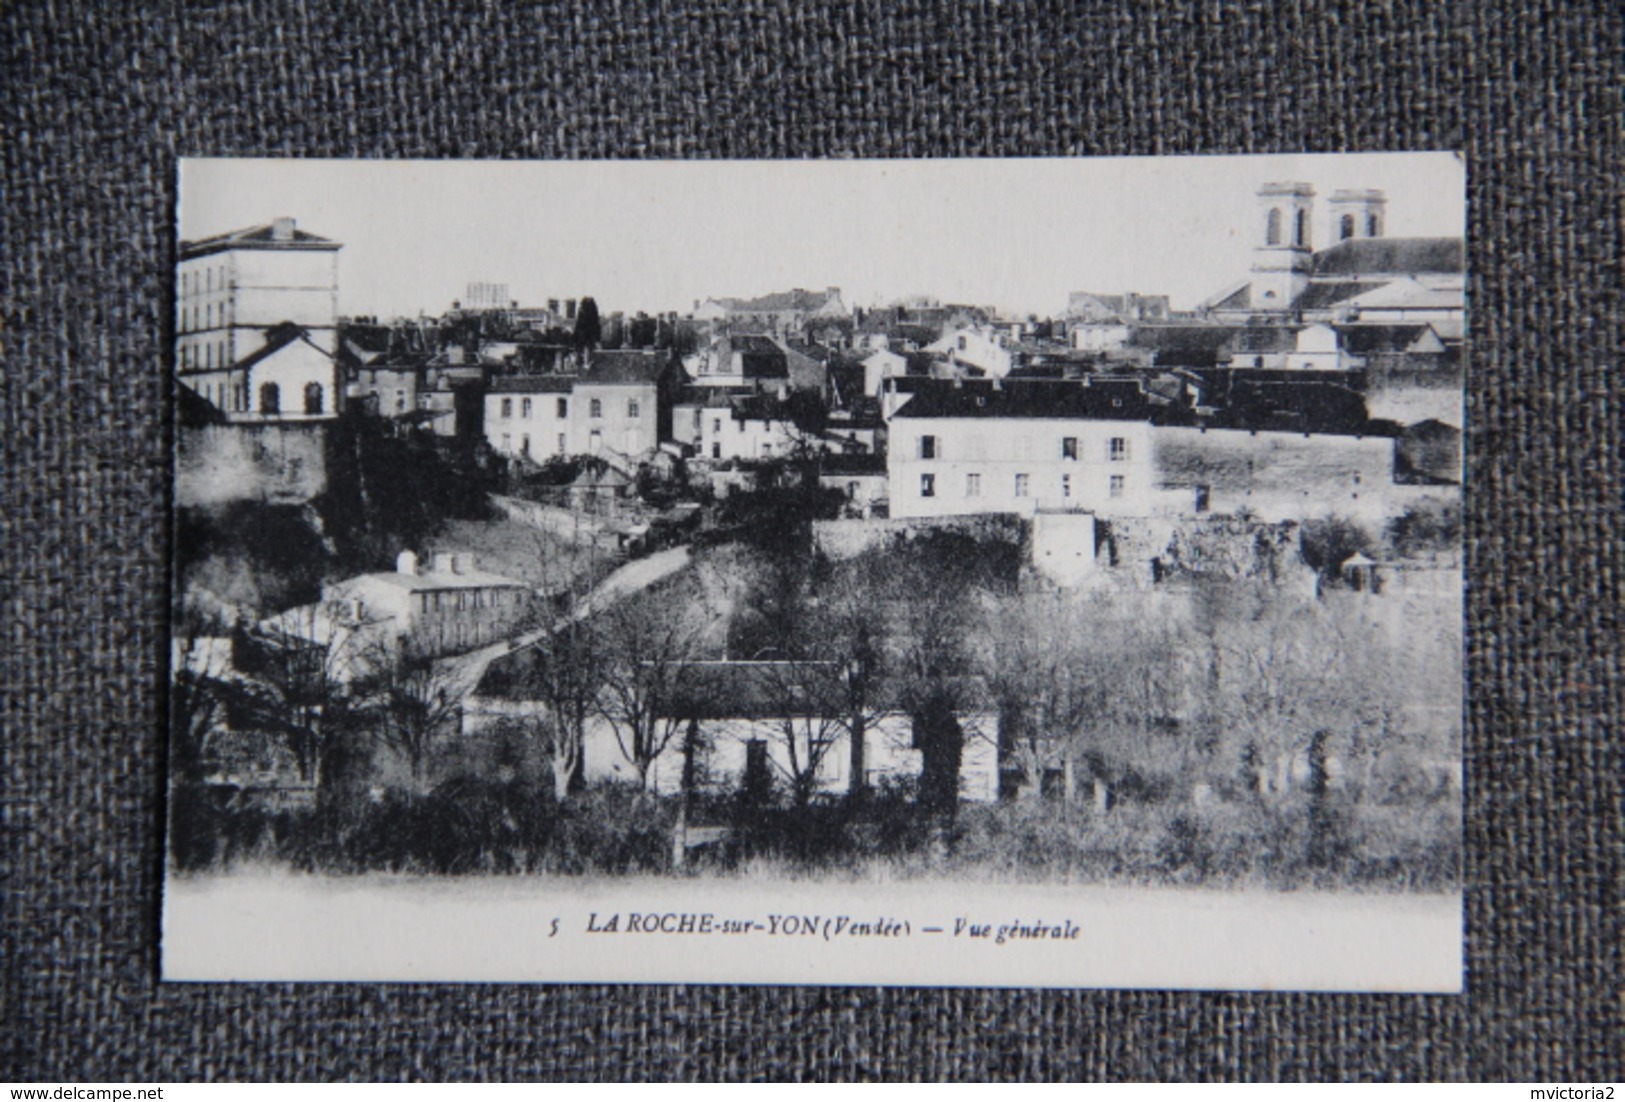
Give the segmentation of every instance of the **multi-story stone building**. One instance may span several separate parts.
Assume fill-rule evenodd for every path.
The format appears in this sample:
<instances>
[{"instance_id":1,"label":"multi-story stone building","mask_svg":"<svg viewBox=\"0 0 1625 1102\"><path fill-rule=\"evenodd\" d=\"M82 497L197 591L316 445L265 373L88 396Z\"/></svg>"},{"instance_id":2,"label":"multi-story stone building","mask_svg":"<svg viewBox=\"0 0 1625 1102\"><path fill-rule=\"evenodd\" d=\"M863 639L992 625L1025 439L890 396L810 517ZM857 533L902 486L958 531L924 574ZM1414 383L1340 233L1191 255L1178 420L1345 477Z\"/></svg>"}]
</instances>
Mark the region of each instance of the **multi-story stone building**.
<instances>
[{"instance_id":1,"label":"multi-story stone building","mask_svg":"<svg viewBox=\"0 0 1625 1102\"><path fill-rule=\"evenodd\" d=\"M182 383L234 420L327 419L337 414L341 397L335 355L337 345L337 256L341 244L298 229L292 218L279 218L270 223L181 244L177 268L176 367Z\"/></svg>"},{"instance_id":2,"label":"multi-story stone building","mask_svg":"<svg viewBox=\"0 0 1625 1102\"><path fill-rule=\"evenodd\" d=\"M587 370L579 375L524 375L493 378L485 394L485 437L492 448L506 455L542 461L555 456L617 454L636 459L659 445L661 390L671 363L666 353L594 352Z\"/></svg>"},{"instance_id":3,"label":"multi-story stone building","mask_svg":"<svg viewBox=\"0 0 1625 1102\"><path fill-rule=\"evenodd\" d=\"M932 385L913 394L892 418L888 462L890 506L893 517L928 517L992 513L1032 514L1038 510L1073 509L1132 516L1150 511L1153 503L1150 404L1144 392L1134 380L1080 382L1009 380L999 385L971 382Z\"/></svg>"}]
</instances>

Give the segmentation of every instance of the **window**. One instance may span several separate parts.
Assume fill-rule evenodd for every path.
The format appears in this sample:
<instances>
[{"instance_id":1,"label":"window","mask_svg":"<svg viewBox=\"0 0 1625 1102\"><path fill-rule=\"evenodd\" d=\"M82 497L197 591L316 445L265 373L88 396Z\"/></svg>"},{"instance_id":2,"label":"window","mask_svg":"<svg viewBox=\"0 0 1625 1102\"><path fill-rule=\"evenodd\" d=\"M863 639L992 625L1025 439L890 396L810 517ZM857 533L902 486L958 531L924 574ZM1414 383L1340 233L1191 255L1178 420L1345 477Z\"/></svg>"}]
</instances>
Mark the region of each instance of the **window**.
<instances>
[{"instance_id":1,"label":"window","mask_svg":"<svg viewBox=\"0 0 1625 1102\"><path fill-rule=\"evenodd\" d=\"M1015 496L1019 498L1028 496L1029 490L1029 475L1025 473L1019 473L1015 475Z\"/></svg>"},{"instance_id":2,"label":"window","mask_svg":"<svg viewBox=\"0 0 1625 1102\"><path fill-rule=\"evenodd\" d=\"M693 430L696 435L702 434L703 429L703 412L697 408L693 414Z\"/></svg>"},{"instance_id":3,"label":"window","mask_svg":"<svg viewBox=\"0 0 1625 1102\"><path fill-rule=\"evenodd\" d=\"M559 433L557 437L557 454L562 455L567 454L567 439L565 433Z\"/></svg>"},{"instance_id":4,"label":"window","mask_svg":"<svg viewBox=\"0 0 1625 1102\"><path fill-rule=\"evenodd\" d=\"M533 406L532 399L524 397L521 401L521 416L526 419L532 418Z\"/></svg>"},{"instance_id":5,"label":"window","mask_svg":"<svg viewBox=\"0 0 1625 1102\"><path fill-rule=\"evenodd\" d=\"M1063 473L1061 477L1061 497L1070 499L1072 492L1071 474L1067 473Z\"/></svg>"},{"instance_id":6,"label":"window","mask_svg":"<svg viewBox=\"0 0 1625 1102\"><path fill-rule=\"evenodd\" d=\"M274 415L280 413L280 391L278 385L272 382L267 382L260 387L260 410L261 414Z\"/></svg>"},{"instance_id":7,"label":"window","mask_svg":"<svg viewBox=\"0 0 1625 1102\"><path fill-rule=\"evenodd\" d=\"M308 415L314 415L323 413L323 389L320 383L310 382L304 389L304 412Z\"/></svg>"},{"instance_id":8,"label":"window","mask_svg":"<svg viewBox=\"0 0 1625 1102\"><path fill-rule=\"evenodd\" d=\"M501 403L500 414L502 418L511 418L513 407L511 398L502 398Z\"/></svg>"},{"instance_id":9,"label":"window","mask_svg":"<svg viewBox=\"0 0 1625 1102\"><path fill-rule=\"evenodd\" d=\"M521 454L529 457L531 448L531 438L529 434L523 434L521 438Z\"/></svg>"},{"instance_id":10,"label":"window","mask_svg":"<svg viewBox=\"0 0 1625 1102\"><path fill-rule=\"evenodd\" d=\"M1341 215L1339 226L1339 240L1347 240L1355 236L1355 219L1354 214L1346 214Z\"/></svg>"},{"instance_id":11,"label":"window","mask_svg":"<svg viewBox=\"0 0 1625 1102\"><path fill-rule=\"evenodd\" d=\"M721 446L720 442L714 442L712 445L712 459L721 459Z\"/></svg>"},{"instance_id":12,"label":"window","mask_svg":"<svg viewBox=\"0 0 1625 1102\"><path fill-rule=\"evenodd\" d=\"M934 459L939 458L938 441L934 435L923 435L919 438L918 455L920 459Z\"/></svg>"},{"instance_id":13,"label":"window","mask_svg":"<svg viewBox=\"0 0 1625 1102\"><path fill-rule=\"evenodd\" d=\"M957 339L957 349L963 351L968 349L968 338L964 335L959 335Z\"/></svg>"},{"instance_id":14,"label":"window","mask_svg":"<svg viewBox=\"0 0 1625 1102\"><path fill-rule=\"evenodd\" d=\"M1111 437L1108 442L1108 460L1115 462L1128 461L1129 455L1128 438L1120 437Z\"/></svg>"},{"instance_id":15,"label":"window","mask_svg":"<svg viewBox=\"0 0 1625 1102\"><path fill-rule=\"evenodd\" d=\"M505 452L512 452L512 435L506 433L502 435L502 450Z\"/></svg>"},{"instance_id":16,"label":"window","mask_svg":"<svg viewBox=\"0 0 1625 1102\"><path fill-rule=\"evenodd\" d=\"M591 431L589 439L589 448L591 453L595 455L600 452L602 445L602 434L600 430L595 429Z\"/></svg>"},{"instance_id":17,"label":"window","mask_svg":"<svg viewBox=\"0 0 1625 1102\"><path fill-rule=\"evenodd\" d=\"M1282 235L1282 211L1278 208L1272 208L1267 218L1266 245L1281 245Z\"/></svg>"},{"instance_id":18,"label":"window","mask_svg":"<svg viewBox=\"0 0 1625 1102\"><path fill-rule=\"evenodd\" d=\"M639 402L635 399L628 400L627 415L630 418L638 418L640 415L640 409Z\"/></svg>"},{"instance_id":19,"label":"window","mask_svg":"<svg viewBox=\"0 0 1625 1102\"><path fill-rule=\"evenodd\" d=\"M589 414L591 418L602 418L602 403L600 399L594 398L590 402Z\"/></svg>"},{"instance_id":20,"label":"window","mask_svg":"<svg viewBox=\"0 0 1625 1102\"><path fill-rule=\"evenodd\" d=\"M403 389L397 389L395 392L395 412L400 413L406 412L407 407L407 392Z\"/></svg>"},{"instance_id":21,"label":"window","mask_svg":"<svg viewBox=\"0 0 1625 1102\"><path fill-rule=\"evenodd\" d=\"M1111 475L1109 482L1109 496L1114 499L1123 497L1126 483L1126 478L1122 475Z\"/></svg>"},{"instance_id":22,"label":"window","mask_svg":"<svg viewBox=\"0 0 1625 1102\"><path fill-rule=\"evenodd\" d=\"M1380 235L1380 223L1377 214L1369 214L1366 221L1367 237L1376 237Z\"/></svg>"},{"instance_id":23,"label":"window","mask_svg":"<svg viewBox=\"0 0 1625 1102\"><path fill-rule=\"evenodd\" d=\"M720 418L713 418L713 434L720 434L722 430L722 422Z\"/></svg>"},{"instance_id":24,"label":"window","mask_svg":"<svg viewBox=\"0 0 1625 1102\"><path fill-rule=\"evenodd\" d=\"M966 474L965 489L965 496L974 498L981 496L981 474L972 472Z\"/></svg>"},{"instance_id":25,"label":"window","mask_svg":"<svg viewBox=\"0 0 1625 1102\"><path fill-rule=\"evenodd\" d=\"M205 347L205 367L211 370L214 366L214 345L210 341Z\"/></svg>"},{"instance_id":26,"label":"window","mask_svg":"<svg viewBox=\"0 0 1625 1102\"><path fill-rule=\"evenodd\" d=\"M1078 456L1078 438L1074 437L1063 437L1062 442L1061 452L1063 460L1077 460Z\"/></svg>"},{"instance_id":27,"label":"window","mask_svg":"<svg viewBox=\"0 0 1625 1102\"><path fill-rule=\"evenodd\" d=\"M563 419L568 416L568 402L566 398L561 397L556 400L556 418Z\"/></svg>"},{"instance_id":28,"label":"window","mask_svg":"<svg viewBox=\"0 0 1625 1102\"><path fill-rule=\"evenodd\" d=\"M771 458L773 454L773 444L767 440L761 443L761 454L763 458Z\"/></svg>"},{"instance_id":29,"label":"window","mask_svg":"<svg viewBox=\"0 0 1625 1102\"><path fill-rule=\"evenodd\" d=\"M1308 211L1301 208L1296 211L1294 242L1300 248L1308 245Z\"/></svg>"},{"instance_id":30,"label":"window","mask_svg":"<svg viewBox=\"0 0 1625 1102\"><path fill-rule=\"evenodd\" d=\"M926 473L920 476L920 497L935 497L935 474Z\"/></svg>"}]
</instances>

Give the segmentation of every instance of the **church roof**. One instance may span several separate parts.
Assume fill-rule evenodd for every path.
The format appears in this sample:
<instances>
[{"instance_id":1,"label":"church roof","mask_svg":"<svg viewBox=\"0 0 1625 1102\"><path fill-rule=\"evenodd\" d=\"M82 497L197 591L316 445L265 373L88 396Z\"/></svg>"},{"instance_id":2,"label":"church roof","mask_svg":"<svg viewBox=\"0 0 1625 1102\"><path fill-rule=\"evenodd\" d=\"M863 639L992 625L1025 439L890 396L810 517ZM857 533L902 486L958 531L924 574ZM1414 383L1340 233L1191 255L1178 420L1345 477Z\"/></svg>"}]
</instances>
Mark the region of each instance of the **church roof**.
<instances>
[{"instance_id":1,"label":"church roof","mask_svg":"<svg viewBox=\"0 0 1625 1102\"><path fill-rule=\"evenodd\" d=\"M1374 288L1378 284L1349 280L1330 280L1312 282L1294 304L1297 309L1321 309L1346 301Z\"/></svg>"},{"instance_id":2,"label":"church roof","mask_svg":"<svg viewBox=\"0 0 1625 1102\"><path fill-rule=\"evenodd\" d=\"M1464 240L1458 237L1444 238L1378 238L1350 239L1315 254L1313 262L1315 276L1399 276L1426 273L1459 273L1465 270Z\"/></svg>"}]
</instances>

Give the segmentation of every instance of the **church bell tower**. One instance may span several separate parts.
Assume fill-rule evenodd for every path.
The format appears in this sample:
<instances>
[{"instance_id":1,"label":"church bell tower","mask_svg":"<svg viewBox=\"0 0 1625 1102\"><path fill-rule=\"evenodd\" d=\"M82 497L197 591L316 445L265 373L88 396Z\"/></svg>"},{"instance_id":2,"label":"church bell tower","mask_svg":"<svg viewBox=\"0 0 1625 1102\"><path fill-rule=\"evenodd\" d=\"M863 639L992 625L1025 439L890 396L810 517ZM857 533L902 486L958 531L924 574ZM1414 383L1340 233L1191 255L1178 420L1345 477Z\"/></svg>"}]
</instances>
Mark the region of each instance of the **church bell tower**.
<instances>
[{"instance_id":1,"label":"church bell tower","mask_svg":"<svg viewBox=\"0 0 1625 1102\"><path fill-rule=\"evenodd\" d=\"M1264 184L1258 191L1257 229L1259 243L1255 248L1251 276L1250 306L1254 311L1281 312L1290 310L1308 285L1312 261L1311 223L1314 193L1311 184L1300 182L1279 182Z\"/></svg>"},{"instance_id":2,"label":"church bell tower","mask_svg":"<svg viewBox=\"0 0 1625 1102\"><path fill-rule=\"evenodd\" d=\"M1384 191L1373 189L1347 189L1334 192L1330 198L1332 244L1348 240L1377 238L1383 235L1386 201Z\"/></svg>"}]
</instances>

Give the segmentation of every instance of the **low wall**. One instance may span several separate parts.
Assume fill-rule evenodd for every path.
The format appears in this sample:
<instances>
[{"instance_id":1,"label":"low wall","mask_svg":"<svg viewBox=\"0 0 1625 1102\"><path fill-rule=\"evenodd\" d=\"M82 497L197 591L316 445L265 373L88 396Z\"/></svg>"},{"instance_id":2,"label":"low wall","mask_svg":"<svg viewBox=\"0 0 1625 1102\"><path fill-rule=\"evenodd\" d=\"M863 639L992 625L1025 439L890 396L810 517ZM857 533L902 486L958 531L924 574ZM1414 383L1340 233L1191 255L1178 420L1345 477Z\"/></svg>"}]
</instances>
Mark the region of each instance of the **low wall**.
<instances>
[{"instance_id":1,"label":"low wall","mask_svg":"<svg viewBox=\"0 0 1625 1102\"><path fill-rule=\"evenodd\" d=\"M325 492L328 482L326 454L330 421L309 421L292 423L240 423L177 428L175 499L179 506L210 506L242 501L257 501L281 504L302 504Z\"/></svg>"},{"instance_id":2,"label":"low wall","mask_svg":"<svg viewBox=\"0 0 1625 1102\"><path fill-rule=\"evenodd\" d=\"M1207 486L1206 511L1223 514L1249 513L1267 521L1294 520L1335 515L1378 521L1401 513L1427 488L1397 485L1394 481L1395 440L1387 437L1175 427L1159 427L1153 430L1158 491L1186 496L1183 510L1194 510L1197 488Z\"/></svg>"},{"instance_id":3,"label":"low wall","mask_svg":"<svg viewBox=\"0 0 1625 1102\"><path fill-rule=\"evenodd\" d=\"M908 537L934 531L954 531L984 539L1010 539L1025 536L1025 524L1017 518L1002 513L920 518L883 518L813 521L812 539L815 549L833 560L848 559L885 545L898 536Z\"/></svg>"}]
</instances>

